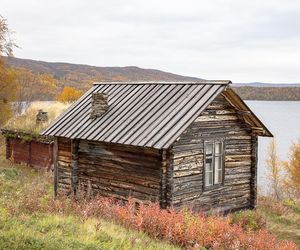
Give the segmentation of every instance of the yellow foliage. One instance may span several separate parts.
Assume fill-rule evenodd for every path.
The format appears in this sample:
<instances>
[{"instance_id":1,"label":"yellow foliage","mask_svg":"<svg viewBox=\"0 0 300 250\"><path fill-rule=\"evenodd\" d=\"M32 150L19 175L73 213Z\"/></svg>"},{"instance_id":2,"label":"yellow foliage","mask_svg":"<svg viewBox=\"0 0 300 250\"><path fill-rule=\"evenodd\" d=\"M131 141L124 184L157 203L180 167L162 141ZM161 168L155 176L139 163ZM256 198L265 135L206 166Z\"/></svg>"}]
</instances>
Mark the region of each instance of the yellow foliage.
<instances>
[{"instance_id":1,"label":"yellow foliage","mask_svg":"<svg viewBox=\"0 0 300 250\"><path fill-rule=\"evenodd\" d=\"M3 102L0 106L0 126L2 126L4 124L11 118L12 114L11 106L8 104L4 104Z\"/></svg>"},{"instance_id":2,"label":"yellow foliage","mask_svg":"<svg viewBox=\"0 0 300 250\"><path fill-rule=\"evenodd\" d=\"M267 177L270 182L272 195L278 200L282 198L281 185L281 177L280 173L281 163L279 160L277 152L275 139L273 139L269 145L268 148L268 156L266 161L267 165Z\"/></svg>"},{"instance_id":3,"label":"yellow foliage","mask_svg":"<svg viewBox=\"0 0 300 250\"><path fill-rule=\"evenodd\" d=\"M70 103L76 101L83 93L82 91L74 89L74 88L66 86L61 93L57 95L56 100L62 102L66 103Z\"/></svg>"},{"instance_id":4,"label":"yellow foliage","mask_svg":"<svg viewBox=\"0 0 300 250\"><path fill-rule=\"evenodd\" d=\"M57 81L50 75L45 73L37 74L34 73L30 70L22 68L15 68L14 70L17 76L17 81L19 86L18 91L18 100L21 101L30 102L34 100L52 100L55 95L57 88Z\"/></svg>"},{"instance_id":5,"label":"yellow foliage","mask_svg":"<svg viewBox=\"0 0 300 250\"><path fill-rule=\"evenodd\" d=\"M299 140L291 146L290 152L290 156L288 161L284 162L284 166L286 174L285 175L284 184L291 197L300 200L300 140Z\"/></svg>"},{"instance_id":6,"label":"yellow foliage","mask_svg":"<svg viewBox=\"0 0 300 250\"><path fill-rule=\"evenodd\" d=\"M2 60L0 58L0 126L1 126L11 117L12 113L10 102L12 102L16 100L17 91L18 87L16 80L16 76L14 71L7 67L6 66Z\"/></svg>"}]
</instances>

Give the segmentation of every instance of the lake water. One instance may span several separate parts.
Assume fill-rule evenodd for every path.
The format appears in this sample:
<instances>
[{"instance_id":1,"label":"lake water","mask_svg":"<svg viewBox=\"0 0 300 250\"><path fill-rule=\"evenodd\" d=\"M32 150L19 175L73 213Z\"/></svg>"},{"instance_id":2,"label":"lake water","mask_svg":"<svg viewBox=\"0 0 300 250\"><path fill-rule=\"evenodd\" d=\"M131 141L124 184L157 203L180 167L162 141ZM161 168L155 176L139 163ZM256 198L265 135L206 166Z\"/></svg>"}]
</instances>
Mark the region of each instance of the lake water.
<instances>
[{"instance_id":1,"label":"lake water","mask_svg":"<svg viewBox=\"0 0 300 250\"><path fill-rule=\"evenodd\" d=\"M245 101L251 109L273 134L275 138L277 146L277 150L280 160L287 160L288 156L288 152L292 142L294 142L298 139L300 139L300 102L294 101ZM265 169L266 171L266 163L267 151L268 145L271 139L266 137L259 137L258 164L258 185L261 187L266 187L266 182L267 184Z\"/></svg>"}]
</instances>

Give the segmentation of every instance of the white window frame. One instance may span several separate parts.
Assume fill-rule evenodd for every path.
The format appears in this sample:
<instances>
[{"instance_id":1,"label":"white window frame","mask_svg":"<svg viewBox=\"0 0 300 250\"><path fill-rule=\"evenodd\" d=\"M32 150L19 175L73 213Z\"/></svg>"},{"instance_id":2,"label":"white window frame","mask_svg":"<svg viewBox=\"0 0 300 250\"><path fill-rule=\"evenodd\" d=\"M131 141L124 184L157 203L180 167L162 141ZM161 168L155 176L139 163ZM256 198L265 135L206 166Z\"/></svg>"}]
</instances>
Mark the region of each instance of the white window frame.
<instances>
[{"instance_id":1,"label":"white window frame","mask_svg":"<svg viewBox=\"0 0 300 250\"><path fill-rule=\"evenodd\" d=\"M204 144L204 166L203 170L204 176L203 180L204 188L208 188L216 186L223 185L224 181L224 172L225 174L224 167L225 164L224 159L224 151L225 153L224 146L224 140L216 140L214 141L205 141ZM212 145L212 152L211 156L207 156L207 149L208 145ZM210 160L212 166L210 170L209 171L207 165L208 161L206 160ZM220 152L216 152L216 145L220 143ZM220 159L219 162L219 168L216 163L216 159ZM209 175L213 175L212 176L208 181L207 179ZM206 182L209 181L209 183Z\"/></svg>"}]
</instances>

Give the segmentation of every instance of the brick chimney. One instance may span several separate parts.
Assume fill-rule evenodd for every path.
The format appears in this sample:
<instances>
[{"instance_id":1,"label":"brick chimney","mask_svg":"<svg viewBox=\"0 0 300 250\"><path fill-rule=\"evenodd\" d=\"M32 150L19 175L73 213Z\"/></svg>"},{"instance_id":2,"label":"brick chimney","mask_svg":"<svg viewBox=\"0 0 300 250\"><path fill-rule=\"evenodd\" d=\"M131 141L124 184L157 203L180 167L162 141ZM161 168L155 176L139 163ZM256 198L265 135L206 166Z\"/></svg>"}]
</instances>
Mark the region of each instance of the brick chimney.
<instances>
[{"instance_id":1,"label":"brick chimney","mask_svg":"<svg viewBox=\"0 0 300 250\"><path fill-rule=\"evenodd\" d=\"M37 124L41 123L49 121L48 120L48 113L44 111L41 109L39 109L37 114L36 117L36 122Z\"/></svg>"},{"instance_id":2,"label":"brick chimney","mask_svg":"<svg viewBox=\"0 0 300 250\"><path fill-rule=\"evenodd\" d=\"M104 113L107 111L108 107L108 103L107 98L108 100L108 94L104 93L93 93L92 96L92 105L90 117L92 119L99 117Z\"/></svg>"}]
</instances>

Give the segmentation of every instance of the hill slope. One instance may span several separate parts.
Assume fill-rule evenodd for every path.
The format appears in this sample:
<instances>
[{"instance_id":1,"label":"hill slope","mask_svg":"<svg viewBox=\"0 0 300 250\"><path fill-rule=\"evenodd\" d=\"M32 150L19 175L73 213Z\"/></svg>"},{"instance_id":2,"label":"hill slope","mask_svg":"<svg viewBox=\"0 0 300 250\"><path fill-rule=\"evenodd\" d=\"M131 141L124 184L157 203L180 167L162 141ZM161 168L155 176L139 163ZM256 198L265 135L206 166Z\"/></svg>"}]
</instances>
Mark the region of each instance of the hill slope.
<instances>
[{"instance_id":1,"label":"hill slope","mask_svg":"<svg viewBox=\"0 0 300 250\"><path fill-rule=\"evenodd\" d=\"M100 67L85 65L56 62L48 62L17 58L13 57L6 57L5 60L7 64L13 67L26 68L31 70L36 73L48 73L52 75L64 86L69 85L81 89L86 89L95 81L158 81L156 80L165 81L188 81L199 80L199 78L189 77L174 74L154 69L143 69L135 66L121 67Z\"/></svg>"},{"instance_id":2,"label":"hill slope","mask_svg":"<svg viewBox=\"0 0 300 250\"><path fill-rule=\"evenodd\" d=\"M10 57L4 57L6 63L12 67L26 68L36 73L48 73L54 76L54 78L58 80L58 87L57 91L61 91L64 86L70 86L85 91L91 87L92 82L99 81L195 81L200 80L200 78L184 76L153 69L145 69L133 66L123 67L101 67L86 65L66 63L56 62L48 62ZM232 85L243 99L248 100L279 100L300 101L300 83L285 84L279 83L275 84L256 82L251 83L233 83Z\"/></svg>"}]
</instances>

